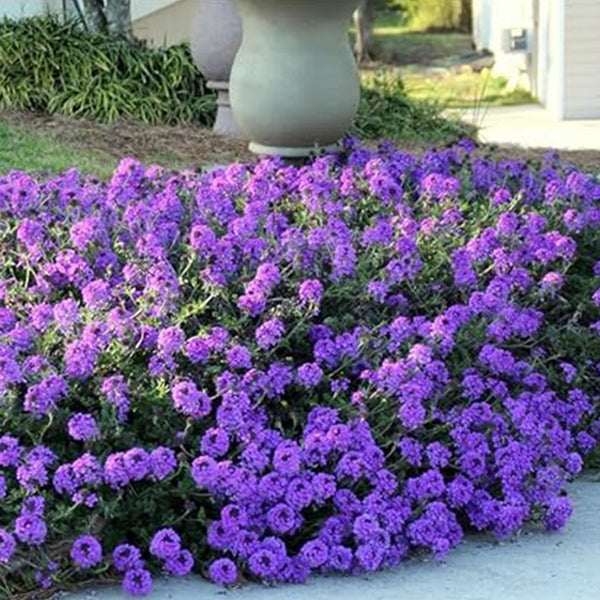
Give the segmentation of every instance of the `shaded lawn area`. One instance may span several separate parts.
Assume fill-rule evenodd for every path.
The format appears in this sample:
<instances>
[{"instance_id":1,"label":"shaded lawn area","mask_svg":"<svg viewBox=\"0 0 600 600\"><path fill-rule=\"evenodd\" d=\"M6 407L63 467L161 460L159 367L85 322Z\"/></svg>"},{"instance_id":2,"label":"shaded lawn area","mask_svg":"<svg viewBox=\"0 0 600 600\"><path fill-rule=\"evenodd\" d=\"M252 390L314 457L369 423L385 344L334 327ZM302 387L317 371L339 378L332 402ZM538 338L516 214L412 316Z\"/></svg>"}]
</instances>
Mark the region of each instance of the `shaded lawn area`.
<instances>
[{"instance_id":1,"label":"shaded lawn area","mask_svg":"<svg viewBox=\"0 0 600 600\"><path fill-rule=\"evenodd\" d=\"M401 17L392 15L381 15L376 18L374 32L375 36L374 43L377 61L387 64L400 65L418 64L427 65L434 61L457 55L466 54L472 50L471 35L463 33L428 33L411 31L403 22Z\"/></svg>"},{"instance_id":2,"label":"shaded lawn area","mask_svg":"<svg viewBox=\"0 0 600 600\"><path fill-rule=\"evenodd\" d=\"M12 112L0 114L0 174L16 169L39 173L57 173L74 166L85 173L91 173L107 179L121 158L130 157L136 158L147 164L157 163L171 169L198 169L209 166L239 161L245 162L257 160L255 156L249 152L245 141L222 138L202 127L162 127L130 122L104 125L84 120L68 119L64 117ZM494 157L530 160L540 159L547 150L512 147L498 147L482 146L481 154L493 153ZM563 159L589 171L597 172L600 161L600 151L565 151L560 153ZM419 154L432 148L445 146L413 139L395 139L399 148ZM366 146L377 145L377 140L366 140Z\"/></svg>"},{"instance_id":3,"label":"shaded lawn area","mask_svg":"<svg viewBox=\"0 0 600 600\"><path fill-rule=\"evenodd\" d=\"M381 69L403 79L407 93L410 98L435 102L446 107L501 106L527 104L535 101L530 93L521 89L513 90L508 85L508 81L502 77L493 77L488 69L478 72L443 72L437 73L426 67L437 66L440 70L453 65L462 56L470 54L473 50L471 35L463 33L427 33L410 30L403 22L401 16L391 15L379 15L376 20L374 32L375 63L363 69L363 76L368 77L373 69Z\"/></svg>"}]
</instances>

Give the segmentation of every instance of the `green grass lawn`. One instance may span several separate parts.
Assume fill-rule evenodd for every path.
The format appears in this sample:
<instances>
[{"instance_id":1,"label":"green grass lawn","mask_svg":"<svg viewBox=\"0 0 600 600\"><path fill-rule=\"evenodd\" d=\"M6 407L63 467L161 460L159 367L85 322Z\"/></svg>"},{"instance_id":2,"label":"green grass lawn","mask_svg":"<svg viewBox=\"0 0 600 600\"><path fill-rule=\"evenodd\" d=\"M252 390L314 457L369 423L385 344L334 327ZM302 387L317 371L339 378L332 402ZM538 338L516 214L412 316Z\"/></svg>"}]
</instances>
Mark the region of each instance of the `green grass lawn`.
<instances>
[{"instance_id":1,"label":"green grass lawn","mask_svg":"<svg viewBox=\"0 0 600 600\"><path fill-rule=\"evenodd\" d=\"M527 90L519 89L511 89L508 85L508 81L502 77L493 77L488 69L478 73L470 72L451 73L443 75L431 75L424 73L411 73L402 75L407 94L412 98L437 102L450 108L505 106L528 104L536 101Z\"/></svg>"},{"instance_id":2,"label":"green grass lawn","mask_svg":"<svg viewBox=\"0 0 600 600\"><path fill-rule=\"evenodd\" d=\"M54 173L61 172L75 166L84 173L92 173L103 178L108 177L117 165L117 160L96 150L75 148L56 141L50 136L27 132L16 126L7 124L0 121L0 175L12 170L20 170L38 173L43 172Z\"/></svg>"}]
</instances>

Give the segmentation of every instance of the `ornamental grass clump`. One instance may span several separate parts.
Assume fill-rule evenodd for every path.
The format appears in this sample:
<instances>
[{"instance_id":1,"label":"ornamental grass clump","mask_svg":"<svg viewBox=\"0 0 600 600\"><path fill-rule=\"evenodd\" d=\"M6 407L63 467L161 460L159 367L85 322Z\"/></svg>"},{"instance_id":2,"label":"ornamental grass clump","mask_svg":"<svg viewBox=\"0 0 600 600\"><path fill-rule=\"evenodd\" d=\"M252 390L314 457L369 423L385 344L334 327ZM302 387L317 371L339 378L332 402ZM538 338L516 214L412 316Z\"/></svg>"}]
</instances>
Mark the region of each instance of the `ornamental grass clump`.
<instances>
[{"instance_id":1,"label":"ornamental grass clump","mask_svg":"<svg viewBox=\"0 0 600 600\"><path fill-rule=\"evenodd\" d=\"M442 559L472 529L506 538L531 522L552 531L563 527L573 511L565 484L578 473L600 437L598 390L600 372L600 183L549 154L540 165L478 156L471 141L416 158L385 143L377 150L362 149L349 139L343 155L321 157L302 167L272 159L200 173L174 173L125 159L107 184L72 171L41 181L17 171L0 178L0 590L8 596L116 576L133 596L149 593L155 575L200 573L227 587L251 578L272 582L302 582L312 573L363 573L394 566L420 552Z\"/></svg>"}]
</instances>

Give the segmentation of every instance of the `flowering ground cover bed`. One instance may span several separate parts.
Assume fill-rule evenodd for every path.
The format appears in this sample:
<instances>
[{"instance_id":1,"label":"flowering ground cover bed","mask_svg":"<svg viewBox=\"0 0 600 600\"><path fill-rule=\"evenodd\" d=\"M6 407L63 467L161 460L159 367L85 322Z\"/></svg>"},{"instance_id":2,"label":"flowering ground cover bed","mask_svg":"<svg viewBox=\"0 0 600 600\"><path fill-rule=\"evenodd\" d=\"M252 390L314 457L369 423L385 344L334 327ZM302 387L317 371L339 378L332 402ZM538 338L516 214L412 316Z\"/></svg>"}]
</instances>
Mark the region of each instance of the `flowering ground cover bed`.
<instances>
[{"instance_id":1,"label":"flowering ground cover bed","mask_svg":"<svg viewBox=\"0 0 600 600\"><path fill-rule=\"evenodd\" d=\"M385 143L377 150L364 150L349 139L344 154L319 158L304 166L290 166L272 158L253 165L236 164L204 174L171 172L124 159L107 184L73 171L42 181L15 171L0 180L0 594L12 599L18 594L118 576L129 593L143 596L161 571L178 577L196 571L225 586L253 578L271 582L302 582L312 573L361 573L394 566L413 554L429 553L440 559L471 530L488 531L503 539L531 522L551 530L561 529L573 511L564 484L579 472L600 437L598 390L600 375L600 183L549 153L539 165L477 157L471 141L416 158Z\"/></svg>"}]
</instances>

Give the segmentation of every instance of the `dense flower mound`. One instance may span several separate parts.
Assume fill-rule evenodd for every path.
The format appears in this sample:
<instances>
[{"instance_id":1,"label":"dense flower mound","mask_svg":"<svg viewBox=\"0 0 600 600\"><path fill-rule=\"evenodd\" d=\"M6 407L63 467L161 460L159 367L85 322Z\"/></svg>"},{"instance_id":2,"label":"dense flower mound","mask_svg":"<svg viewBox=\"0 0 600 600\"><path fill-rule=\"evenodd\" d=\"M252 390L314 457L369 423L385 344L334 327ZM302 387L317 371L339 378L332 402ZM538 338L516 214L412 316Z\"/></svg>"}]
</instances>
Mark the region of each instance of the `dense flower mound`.
<instances>
[{"instance_id":1,"label":"dense flower mound","mask_svg":"<svg viewBox=\"0 0 600 600\"><path fill-rule=\"evenodd\" d=\"M429 552L440 559L471 530L487 530L504 539L530 522L557 531L573 512L564 484L578 473L600 434L598 391L600 379L600 183L550 155L539 165L480 157L469 142L417 158L385 144L378 150L364 150L349 140L344 155L320 157L302 168L271 159L251 166L233 165L204 174L172 173L124 159L108 184L72 172L42 182L17 171L0 180L0 584L9 594L96 577L122 577L124 589L135 595L147 594L160 571L179 576L195 571L227 586L251 577L269 581L301 582L312 572L360 573L393 566L414 553Z\"/></svg>"}]
</instances>

